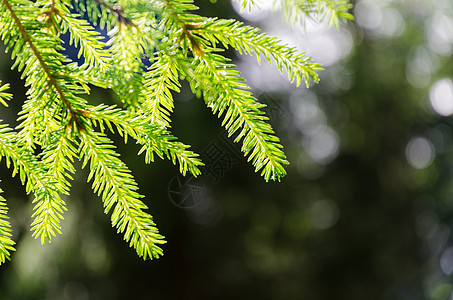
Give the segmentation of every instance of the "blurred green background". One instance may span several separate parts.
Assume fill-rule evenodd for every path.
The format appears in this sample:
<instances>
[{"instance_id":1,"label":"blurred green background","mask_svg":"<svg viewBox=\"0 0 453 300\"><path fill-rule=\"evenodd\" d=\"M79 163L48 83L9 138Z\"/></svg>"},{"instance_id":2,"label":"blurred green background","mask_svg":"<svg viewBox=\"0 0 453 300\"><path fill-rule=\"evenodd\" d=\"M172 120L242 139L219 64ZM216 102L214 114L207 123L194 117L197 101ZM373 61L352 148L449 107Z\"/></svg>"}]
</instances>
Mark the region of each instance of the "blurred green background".
<instances>
[{"instance_id":1,"label":"blurred green background","mask_svg":"<svg viewBox=\"0 0 453 300\"><path fill-rule=\"evenodd\" d=\"M258 27L307 53L327 69L320 74L321 82L309 89L293 87L273 66L258 65L254 57L239 57L228 50L259 100L268 105L267 112L290 161L287 177L280 183L266 183L237 152L237 147L224 137L220 121L186 87L176 97L176 107L173 116L173 133L203 156L207 166L201 179L179 177L177 168L167 160L145 165L136 145L117 142L122 158L132 170L158 227L167 239L163 258L143 262L110 226L109 216L104 215L100 198L92 193L90 183L86 183L87 171L78 167L63 224L63 233L44 247L30 235L32 205L18 179L1 163L0 179L9 207L17 249L10 262L0 267L0 300L73 299L335 299L453 299L453 141L452 137L453 91L453 3L448 0L356 0L353 13L357 19L338 30L308 21L304 28L287 26L278 12L270 13L265 4L260 12L240 13L234 3L224 0L214 3L197 0L204 16L233 17ZM13 126L26 95L20 75L12 70L9 55L0 56L0 80L11 83L15 98L8 109L1 108L0 117ZM94 89L88 101L114 103L111 93Z\"/></svg>"}]
</instances>

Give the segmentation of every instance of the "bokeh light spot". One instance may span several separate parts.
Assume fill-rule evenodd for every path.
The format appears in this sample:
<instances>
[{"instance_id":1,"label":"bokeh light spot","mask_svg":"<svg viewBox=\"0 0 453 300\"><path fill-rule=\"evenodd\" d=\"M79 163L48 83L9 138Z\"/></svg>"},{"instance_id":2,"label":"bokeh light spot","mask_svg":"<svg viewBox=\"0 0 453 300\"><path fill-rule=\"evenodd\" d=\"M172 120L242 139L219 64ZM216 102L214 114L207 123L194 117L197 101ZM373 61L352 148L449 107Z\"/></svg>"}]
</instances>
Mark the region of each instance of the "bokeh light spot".
<instances>
[{"instance_id":1,"label":"bokeh light spot","mask_svg":"<svg viewBox=\"0 0 453 300\"><path fill-rule=\"evenodd\" d=\"M383 8L382 11L382 20L380 25L372 30L381 37L390 38L397 37L401 36L405 29L405 23L403 18L400 13L396 9L392 8Z\"/></svg>"},{"instance_id":2,"label":"bokeh light spot","mask_svg":"<svg viewBox=\"0 0 453 300\"><path fill-rule=\"evenodd\" d=\"M440 264L441 268L444 273L444 274L449 275L453 273L453 247L448 247L450 248L445 249L442 254L440 260Z\"/></svg>"},{"instance_id":3,"label":"bokeh light spot","mask_svg":"<svg viewBox=\"0 0 453 300\"><path fill-rule=\"evenodd\" d=\"M450 56L453 50L452 46L453 40L453 23L451 19L445 15L442 11L438 10L437 12L432 15L431 21L426 31L426 38L431 49L437 53L444 56Z\"/></svg>"},{"instance_id":4,"label":"bokeh light spot","mask_svg":"<svg viewBox=\"0 0 453 300\"><path fill-rule=\"evenodd\" d=\"M329 200L318 200L312 204L310 211L310 218L313 226L318 229L326 229L330 228L335 225L339 218L339 210L337 205L333 201Z\"/></svg>"},{"instance_id":5,"label":"bokeh light spot","mask_svg":"<svg viewBox=\"0 0 453 300\"><path fill-rule=\"evenodd\" d=\"M433 72L434 74L439 68L440 64L438 56L426 45L421 45L414 48L409 54L407 59L406 72L406 78L411 85L417 88L425 88L430 83Z\"/></svg>"},{"instance_id":6,"label":"bokeh light spot","mask_svg":"<svg viewBox=\"0 0 453 300\"><path fill-rule=\"evenodd\" d=\"M323 125L313 130L310 135L305 144L307 152L314 161L325 164L330 162L337 156L339 148L339 139L337 133L333 129L328 126Z\"/></svg>"},{"instance_id":7,"label":"bokeh light spot","mask_svg":"<svg viewBox=\"0 0 453 300\"><path fill-rule=\"evenodd\" d=\"M439 114L443 116L448 116L453 114L453 82L449 79L445 78L441 79L434 83L430 90L429 94L430 102L434 110Z\"/></svg>"},{"instance_id":8,"label":"bokeh light spot","mask_svg":"<svg viewBox=\"0 0 453 300\"><path fill-rule=\"evenodd\" d=\"M368 29L376 29L381 25L383 17L380 7L376 3L372 1L365 0L357 3L354 10L356 19L358 24L362 27Z\"/></svg>"},{"instance_id":9,"label":"bokeh light spot","mask_svg":"<svg viewBox=\"0 0 453 300\"><path fill-rule=\"evenodd\" d=\"M409 164L413 167L417 169L422 169L427 167L431 164L434 159L435 155L434 146L430 141L425 138L421 137L415 137L410 140L406 147L406 158Z\"/></svg>"}]
</instances>

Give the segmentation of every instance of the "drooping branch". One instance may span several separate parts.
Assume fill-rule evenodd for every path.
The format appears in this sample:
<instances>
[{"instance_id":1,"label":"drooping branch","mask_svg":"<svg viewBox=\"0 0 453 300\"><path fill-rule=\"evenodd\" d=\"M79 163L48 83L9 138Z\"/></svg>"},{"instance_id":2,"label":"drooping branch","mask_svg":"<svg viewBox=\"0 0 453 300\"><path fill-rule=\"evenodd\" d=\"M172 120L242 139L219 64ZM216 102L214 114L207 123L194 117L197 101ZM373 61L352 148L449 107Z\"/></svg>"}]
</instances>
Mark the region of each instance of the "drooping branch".
<instances>
[{"instance_id":1,"label":"drooping branch","mask_svg":"<svg viewBox=\"0 0 453 300\"><path fill-rule=\"evenodd\" d=\"M41 55L37 48L33 42L26 29L12 7L8 0L2 0L2 4L3 3L13 19L23 38L30 48L46 75L48 79L49 84L54 87L63 104L71 116L71 120L75 121L77 125L79 122L77 114L64 94L57 81L44 60Z\"/></svg>"}]
</instances>

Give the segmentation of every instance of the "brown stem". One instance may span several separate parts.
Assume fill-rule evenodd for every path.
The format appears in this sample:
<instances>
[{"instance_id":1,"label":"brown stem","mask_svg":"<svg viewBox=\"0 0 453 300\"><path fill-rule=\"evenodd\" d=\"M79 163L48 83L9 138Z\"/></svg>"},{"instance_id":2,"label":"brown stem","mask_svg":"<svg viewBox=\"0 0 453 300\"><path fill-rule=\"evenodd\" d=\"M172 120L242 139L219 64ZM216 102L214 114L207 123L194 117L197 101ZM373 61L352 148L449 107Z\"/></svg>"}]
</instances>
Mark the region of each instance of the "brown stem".
<instances>
[{"instance_id":1,"label":"brown stem","mask_svg":"<svg viewBox=\"0 0 453 300\"><path fill-rule=\"evenodd\" d=\"M182 21L177 14L173 13L170 13L172 17L181 28L183 31L183 36L187 38L190 42L191 43L194 54L198 56L202 56L205 54L201 45L196 39L191 32L191 30L193 26L191 24L187 24ZM170 11L174 9L170 1L166 0L164 0L165 4Z\"/></svg>"},{"instance_id":2,"label":"brown stem","mask_svg":"<svg viewBox=\"0 0 453 300\"><path fill-rule=\"evenodd\" d=\"M137 27L136 24L133 23L133 21L126 17L120 6L115 6L113 7L101 0L94 0L97 4L106 8L109 10L118 18L119 22L121 22L127 25L131 25L132 26Z\"/></svg>"}]
</instances>

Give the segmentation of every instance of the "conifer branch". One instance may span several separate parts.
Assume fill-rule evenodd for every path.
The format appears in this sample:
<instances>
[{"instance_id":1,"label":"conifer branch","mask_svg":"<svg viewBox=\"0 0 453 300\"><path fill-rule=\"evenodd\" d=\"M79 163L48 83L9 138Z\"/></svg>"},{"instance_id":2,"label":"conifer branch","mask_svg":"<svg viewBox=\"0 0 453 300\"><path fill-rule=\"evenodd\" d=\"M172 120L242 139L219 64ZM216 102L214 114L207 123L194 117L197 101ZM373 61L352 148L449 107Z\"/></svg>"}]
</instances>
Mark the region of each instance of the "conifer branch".
<instances>
[{"instance_id":1,"label":"conifer branch","mask_svg":"<svg viewBox=\"0 0 453 300\"><path fill-rule=\"evenodd\" d=\"M260 64L260 54L262 54L270 65L274 59L280 72L286 71L291 82L296 81L296 85L299 86L303 79L307 87L309 86L309 77L315 82L319 82L319 78L316 72L322 70L319 63L311 63L311 59L305 56L305 53L299 53L295 48L282 44L278 39L266 35L256 28L246 26L241 22L233 20L225 20L213 18L209 18L195 27L194 31L198 33L211 42L214 48L219 41L226 47L231 46L242 54L245 53L250 55L255 54Z\"/></svg>"},{"instance_id":2,"label":"conifer branch","mask_svg":"<svg viewBox=\"0 0 453 300\"><path fill-rule=\"evenodd\" d=\"M17 141L13 132L6 125L0 124L0 155L6 158L7 167L13 166L13 176L19 174L21 181L26 187L27 193L33 192L35 196L33 203L36 203L32 217L36 217L32 224L33 237L40 237L42 244L47 240L51 241L52 236L61 232L60 220L63 218L62 214L66 209L65 204L58 194L58 191L53 180L46 171L45 166L26 148Z\"/></svg>"},{"instance_id":3,"label":"conifer branch","mask_svg":"<svg viewBox=\"0 0 453 300\"><path fill-rule=\"evenodd\" d=\"M348 12L352 7L348 0L272 0L274 7L280 4L286 20L287 20L292 24L299 22L303 24L307 18L315 19L322 22L328 18L329 25L333 25L338 30L340 21L345 23L349 20L353 20L354 19L353 15ZM256 8L260 8L261 0L235 0L233 1L240 2L241 10Z\"/></svg>"},{"instance_id":4,"label":"conifer branch","mask_svg":"<svg viewBox=\"0 0 453 300\"><path fill-rule=\"evenodd\" d=\"M243 54L256 55L259 63L262 55L269 63L276 64L281 73L287 72L289 80L299 85L304 81L308 88L310 79L317 83L320 66L305 55L254 28L237 21L202 17L190 12L199 8L191 0L115 1L93 0L0 0L0 37L11 54L13 65L22 75L28 88L26 100L19 115L17 132L0 123L0 158L4 157L8 168L13 167L13 177L18 173L27 193L34 193L34 210L31 228L33 235L44 243L61 231L61 222L66 206L59 194L69 195L74 168L74 159L77 155L84 167L89 164L88 181L92 181L92 188L102 199L105 213L111 213L111 222L141 258L156 258L162 255L161 244L165 243L141 199L137 185L129 169L120 159L111 140L106 137L105 131L118 132L127 142L128 136L141 145L139 154L145 153L145 164L154 161L155 156L170 159L184 176L188 171L194 176L199 175L202 162L197 154L171 134L171 116L175 105L172 93L180 93L180 80L187 79L193 92L204 100L214 113L223 118L222 124L236 142L242 141L242 152L266 180L280 180L286 173L284 166L288 163L279 141L262 110L265 106L255 98L234 65L216 48L221 44L226 48L231 47ZM331 22L350 19L347 0L280 0L298 9L292 16L297 19L307 15L329 16ZM6 201L0 196L0 264L9 258L14 245L7 216ZM126 108L104 105L91 106L81 95L89 94L90 84L115 91ZM79 56L86 62L80 66L64 55L61 35L69 32L69 43L79 47ZM104 43L101 36L92 25L73 12L73 8L96 24L108 28L109 41ZM2 85L0 89L0 103L6 106L12 95L5 92L9 85ZM259 0L239 0L244 9L258 4ZM148 58L152 65L145 69Z\"/></svg>"},{"instance_id":5,"label":"conifer branch","mask_svg":"<svg viewBox=\"0 0 453 300\"><path fill-rule=\"evenodd\" d=\"M271 127L266 121L268 119L261 110L265 105L258 102L252 95L244 81L239 75L238 71L234 69L234 65L227 63L227 59L222 56L215 53L208 53L204 56L200 57L193 62L196 64L195 74L204 72L207 76L211 76L211 82L217 85L206 85L206 81L200 80L199 87L203 92L205 100L214 113L220 117L225 113L222 124L227 129L230 136L241 130L235 139L235 143L243 139L242 153L248 157L248 161L252 161L256 171L262 170L261 175L267 180L279 180L287 174L283 166L288 164L278 138L274 136L274 133ZM207 74L204 70L209 70Z\"/></svg>"},{"instance_id":6,"label":"conifer branch","mask_svg":"<svg viewBox=\"0 0 453 300\"><path fill-rule=\"evenodd\" d=\"M9 220L8 222L9 217L7 215L8 207L7 209L6 200L0 195L0 265L6 262L5 261L10 259L11 252L15 251L14 247L15 243L11 238L11 226ZM4 192L0 188L0 193Z\"/></svg>"},{"instance_id":7,"label":"conifer branch","mask_svg":"<svg viewBox=\"0 0 453 300\"><path fill-rule=\"evenodd\" d=\"M149 163L154 161L154 152L162 159L166 156L175 166L177 161L179 165L179 172L184 176L188 170L194 177L196 177L201 174L199 167L204 165L200 159L198 154L188 150L189 146L177 141L178 139L165 130L156 126L150 126L137 141L144 146L139 150L139 154L145 152L145 162Z\"/></svg>"},{"instance_id":8,"label":"conifer branch","mask_svg":"<svg viewBox=\"0 0 453 300\"><path fill-rule=\"evenodd\" d=\"M139 36L137 31L133 32L128 26L117 26L109 32L110 39L107 43L113 55L112 60L118 63L107 74L107 79L115 92L116 92L122 102L133 107L137 106L140 93L142 92L143 82L142 74L145 67L142 61L144 56L143 49L137 41L143 38Z\"/></svg>"},{"instance_id":9,"label":"conifer branch","mask_svg":"<svg viewBox=\"0 0 453 300\"><path fill-rule=\"evenodd\" d=\"M261 0L234 0L234 2L240 2L241 10L242 11L246 10L246 9L250 11L253 8L259 7L260 1Z\"/></svg>"},{"instance_id":10,"label":"conifer branch","mask_svg":"<svg viewBox=\"0 0 453 300\"><path fill-rule=\"evenodd\" d=\"M353 15L348 12L352 7L348 0L281 0L282 4L282 9L287 19L292 23L300 22L304 23L306 18L315 18L322 22L323 21L328 18L329 25L333 25L338 30L340 21L345 23L349 20L353 20L354 19Z\"/></svg>"},{"instance_id":11,"label":"conifer branch","mask_svg":"<svg viewBox=\"0 0 453 300\"><path fill-rule=\"evenodd\" d=\"M123 136L126 143L128 135L135 139L142 147L138 154L145 152L145 162L149 163L154 161L154 152L162 159L166 157L171 160L174 165L178 162L180 171L184 176L188 170L195 177L201 173L199 167L203 165L198 154L188 150L189 146L177 141L176 137L173 136L167 131L161 127L149 122L148 118L114 107L108 107L104 105L90 108L83 114L89 117L94 126L98 125L102 133L106 127L110 129L111 133L115 131L111 124L115 125L116 129L121 136Z\"/></svg>"},{"instance_id":12,"label":"conifer branch","mask_svg":"<svg viewBox=\"0 0 453 300\"><path fill-rule=\"evenodd\" d=\"M73 165L74 158L76 157L77 150L69 139L62 130L53 133L51 138L44 149L42 155L43 164L47 167L49 176L54 179L56 188L57 188L59 193L69 195L70 184L69 181L73 179L71 175L75 173L75 169Z\"/></svg>"},{"instance_id":13,"label":"conifer branch","mask_svg":"<svg viewBox=\"0 0 453 300\"><path fill-rule=\"evenodd\" d=\"M102 37L86 20L80 19L78 14L71 14L68 8L62 5L57 9L60 19L59 26L61 26L61 33L65 34L68 30L70 34L70 45L73 43L76 48L80 45L80 50L78 54L79 59L82 55L86 62L90 67L99 68L101 72L105 72L110 68L111 58L111 53L105 49L106 47L105 43L101 41Z\"/></svg>"},{"instance_id":14,"label":"conifer branch","mask_svg":"<svg viewBox=\"0 0 453 300\"><path fill-rule=\"evenodd\" d=\"M184 11L195 10L199 8L191 3L194 1L180 0L175 1L161 0L164 4L163 12L165 16L164 23L167 23L166 27L167 31L172 31L175 37L177 37L177 41L185 50L189 45L195 55L200 56L204 55L203 46L203 41L198 38L197 36L193 35L190 29L190 24L198 22L202 19L199 16L187 13Z\"/></svg>"},{"instance_id":15,"label":"conifer branch","mask_svg":"<svg viewBox=\"0 0 453 300\"><path fill-rule=\"evenodd\" d=\"M78 119L70 103L63 92L55 77L52 73L47 64L38 50L21 21L13 9L11 5L8 0L2 0L2 2L10 14L21 35L23 39L30 49L44 72L50 85L53 86L60 99L71 115L72 120Z\"/></svg>"},{"instance_id":16,"label":"conifer branch","mask_svg":"<svg viewBox=\"0 0 453 300\"><path fill-rule=\"evenodd\" d=\"M6 101L8 101L12 99L12 94L3 92L8 89L9 89L9 84L5 84L1 86L0 87L0 103L6 107L8 107L8 105ZM1 80L0 83L1 85Z\"/></svg>"},{"instance_id":17,"label":"conifer branch","mask_svg":"<svg viewBox=\"0 0 453 300\"><path fill-rule=\"evenodd\" d=\"M117 26L123 19L125 24L129 24L129 21L127 17L125 17L122 11L119 7L115 8L101 0L73 0L74 7L84 16L88 18L94 25L99 25L103 30L106 26L108 31Z\"/></svg>"},{"instance_id":18,"label":"conifer branch","mask_svg":"<svg viewBox=\"0 0 453 300\"><path fill-rule=\"evenodd\" d=\"M113 226L117 227L118 233L124 233L124 239L129 243L130 247L134 247L138 255L144 259L149 258L157 258L163 254L161 248L157 245L165 243L162 236L159 233L150 215L143 211L148 208L143 202L139 200L142 196L136 192L138 188L129 170L113 150L114 146L103 134L94 132L90 133L82 132L80 136L81 140L79 151L80 156L83 161L83 167L90 161L90 173L87 181L93 180L93 188L94 192L101 196L104 204L105 213L109 213L113 207L111 219Z\"/></svg>"},{"instance_id":19,"label":"conifer branch","mask_svg":"<svg viewBox=\"0 0 453 300\"><path fill-rule=\"evenodd\" d=\"M104 1L100 0L93 0L93 2L104 8L113 14L117 19L120 23L124 23L126 25L135 25L132 20L127 17L124 13L120 5L116 4L115 6L112 6Z\"/></svg>"},{"instance_id":20,"label":"conifer branch","mask_svg":"<svg viewBox=\"0 0 453 300\"><path fill-rule=\"evenodd\" d=\"M179 93L180 89L179 90L180 85L178 79L179 70L171 57L164 51L160 51L156 56L154 62L144 76L145 76L143 95L144 100L141 106L143 113L149 117L149 123L159 125L166 127L170 127L170 113L173 112L174 105L171 90Z\"/></svg>"},{"instance_id":21,"label":"conifer branch","mask_svg":"<svg viewBox=\"0 0 453 300\"><path fill-rule=\"evenodd\" d=\"M48 134L54 130L56 130L62 125L54 117L56 114L56 109L53 105L49 107L44 107L40 105L36 105L36 101L33 99L27 99L24 104L22 110L19 114L18 121L23 121L15 128L21 131L18 134L18 138L28 149L32 149L35 147L35 143L40 144L45 144L45 140L48 138Z\"/></svg>"}]
</instances>

